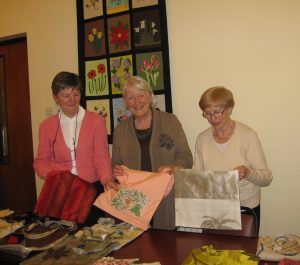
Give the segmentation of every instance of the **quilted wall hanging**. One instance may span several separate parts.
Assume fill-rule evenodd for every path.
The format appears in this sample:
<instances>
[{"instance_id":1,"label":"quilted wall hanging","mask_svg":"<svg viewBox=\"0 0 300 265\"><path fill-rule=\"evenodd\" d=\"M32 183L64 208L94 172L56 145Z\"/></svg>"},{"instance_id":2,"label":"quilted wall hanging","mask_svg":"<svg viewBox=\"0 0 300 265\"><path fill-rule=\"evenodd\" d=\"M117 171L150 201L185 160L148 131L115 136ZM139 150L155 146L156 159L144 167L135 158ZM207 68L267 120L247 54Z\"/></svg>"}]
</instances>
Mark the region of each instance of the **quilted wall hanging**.
<instances>
[{"instance_id":1,"label":"quilted wall hanging","mask_svg":"<svg viewBox=\"0 0 300 265\"><path fill-rule=\"evenodd\" d=\"M88 110L96 112L105 117L106 121L109 143L111 143L114 128L118 123L131 115L125 107L122 97L122 89L126 81L133 75L137 75L148 81L157 98L158 108L164 111L172 112L171 92L169 58L166 11L165 0L77 0L78 49L79 67L79 75L83 83L83 89L81 105Z\"/></svg>"}]
</instances>

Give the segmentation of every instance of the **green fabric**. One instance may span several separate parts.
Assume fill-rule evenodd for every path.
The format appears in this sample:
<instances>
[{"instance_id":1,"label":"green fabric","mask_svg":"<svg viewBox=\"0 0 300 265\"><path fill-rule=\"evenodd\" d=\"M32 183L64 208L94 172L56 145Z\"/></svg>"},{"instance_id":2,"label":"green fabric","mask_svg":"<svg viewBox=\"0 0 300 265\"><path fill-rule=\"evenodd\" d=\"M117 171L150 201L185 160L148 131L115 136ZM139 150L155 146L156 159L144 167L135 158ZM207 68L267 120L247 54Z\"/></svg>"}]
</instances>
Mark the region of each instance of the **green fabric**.
<instances>
[{"instance_id":1,"label":"green fabric","mask_svg":"<svg viewBox=\"0 0 300 265\"><path fill-rule=\"evenodd\" d=\"M86 227L79 231L74 236L70 236L65 240L54 247L47 250L22 262L22 265L90 265L115 250L119 249L142 233L143 231L134 227L129 224L125 223L114 225L110 223L105 223L101 224L96 224L91 227Z\"/></svg>"},{"instance_id":2,"label":"green fabric","mask_svg":"<svg viewBox=\"0 0 300 265\"><path fill-rule=\"evenodd\" d=\"M239 265L255 265L259 263L259 258L252 254L246 252L242 250L220 250L214 249L212 245L207 246L203 246L202 248L192 250L185 260L182 265Z\"/></svg>"},{"instance_id":3,"label":"green fabric","mask_svg":"<svg viewBox=\"0 0 300 265\"><path fill-rule=\"evenodd\" d=\"M55 265L53 264L62 265L84 265L92 264L98 259L107 255L111 252L114 247L114 243L110 240L100 241L96 241L88 240L80 238L70 237L69 239L60 244L53 248L51 248L21 263L23 265ZM86 252L82 254L75 250L80 248L82 251Z\"/></svg>"}]
</instances>

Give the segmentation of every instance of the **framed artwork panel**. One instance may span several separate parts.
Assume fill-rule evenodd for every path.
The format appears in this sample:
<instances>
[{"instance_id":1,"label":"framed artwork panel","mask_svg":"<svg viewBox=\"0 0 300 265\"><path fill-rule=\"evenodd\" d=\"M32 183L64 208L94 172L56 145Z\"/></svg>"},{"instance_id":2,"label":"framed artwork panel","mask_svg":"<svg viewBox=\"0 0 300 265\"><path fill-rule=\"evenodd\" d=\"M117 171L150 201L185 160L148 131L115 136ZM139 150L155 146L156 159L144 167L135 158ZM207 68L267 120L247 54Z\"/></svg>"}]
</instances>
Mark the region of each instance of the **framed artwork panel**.
<instances>
[{"instance_id":1,"label":"framed artwork panel","mask_svg":"<svg viewBox=\"0 0 300 265\"><path fill-rule=\"evenodd\" d=\"M147 80L153 90L153 91L164 90L164 71L162 51L157 51L159 52L153 52L141 53L136 55L136 69L137 75L142 77L146 80Z\"/></svg>"},{"instance_id":2,"label":"framed artwork panel","mask_svg":"<svg viewBox=\"0 0 300 265\"><path fill-rule=\"evenodd\" d=\"M101 99L99 100L87 100L86 103L86 109L90 111L95 112L102 116L104 119L105 117L106 123L107 132L110 136L111 132L111 122L110 107L110 103L108 99Z\"/></svg>"},{"instance_id":3,"label":"framed artwork panel","mask_svg":"<svg viewBox=\"0 0 300 265\"><path fill-rule=\"evenodd\" d=\"M110 68L111 84L111 88L112 94L122 94L122 90L126 81L133 75L132 59L132 55L123 55L125 56L114 57L110 58Z\"/></svg>"},{"instance_id":4,"label":"framed artwork panel","mask_svg":"<svg viewBox=\"0 0 300 265\"><path fill-rule=\"evenodd\" d=\"M101 96L108 95L109 93L107 66L107 61L106 59L102 59L100 60L86 61L85 64L85 70L86 68L85 77L86 82L85 85L85 95L88 96Z\"/></svg>"},{"instance_id":5,"label":"framed artwork panel","mask_svg":"<svg viewBox=\"0 0 300 265\"><path fill-rule=\"evenodd\" d=\"M119 13L124 11L129 10L129 0L106 0L107 14L112 14Z\"/></svg>"},{"instance_id":6,"label":"framed artwork panel","mask_svg":"<svg viewBox=\"0 0 300 265\"><path fill-rule=\"evenodd\" d=\"M155 95L157 100L156 108L160 109L162 111L166 111L165 99L165 95L163 94L159 94L161 95Z\"/></svg>"},{"instance_id":7,"label":"framed artwork panel","mask_svg":"<svg viewBox=\"0 0 300 265\"><path fill-rule=\"evenodd\" d=\"M131 117L131 113L126 107L123 98L114 98L112 102L113 102L113 116L114 128L116 127L118 123L122 121L127 119L130 115Z\"/></svg>"},{"instance_id":8,"label":"framed artwork panel","mask_svg":"<svg viewBox=\"0 0 300 265\"><path fill-rule=\"evenodd\" d=\"M153 10L149 10L138 12L133 13L133 24L134 46L136 49L156 47L160 47L161 43L161 32L159 14L159 9L155 9Z\"/></svg>"},{"instance_id":9,"label":"framed artwork panel","mask_svg":"<svg viewBox=\"0 0 300 265\"><path fill-rule=\"evenodd\" d=\"M85 23L85 57L91 57L102 56L106 54L105 32L104 29L104 19L100 19L100 20L93 21Z\"/></svg>"},{"instance_id":10,"label":"framed artwork panel","mask_svg":"<svg viewBox=\"0 0 300 265\"><path fill-rule=\"evenodd\" d=\"M109 37L108 35L109 45L109 52L112 53L122 52L131 50L131 36L130 31L131 33L130 19L129 14L126 14L126 15L109 18L108 19L108 31Z\"/></svg>"},{"instance_id":11,"label":"framed artwork panel","mask_svg":"<svg viewBox=\"0 0 300 265\"><path fill-rule=\"evenodd\" d=\"M156 5L158 4L158 0L133 0L132 3L132 8L139 8L149 6Z\"/></svg>"},{"instance_id":12,"label":"framed artwork panel","mask_svg":"<svg viewBox=\"0 0 300 265\"><path fill-rule=\"evenodd\" d=\"M102 16L103 14L103 6L102 1L88 0L83 0L83 7L84 19L90 19L95 17Z\"/></svg>"}]
</instances>

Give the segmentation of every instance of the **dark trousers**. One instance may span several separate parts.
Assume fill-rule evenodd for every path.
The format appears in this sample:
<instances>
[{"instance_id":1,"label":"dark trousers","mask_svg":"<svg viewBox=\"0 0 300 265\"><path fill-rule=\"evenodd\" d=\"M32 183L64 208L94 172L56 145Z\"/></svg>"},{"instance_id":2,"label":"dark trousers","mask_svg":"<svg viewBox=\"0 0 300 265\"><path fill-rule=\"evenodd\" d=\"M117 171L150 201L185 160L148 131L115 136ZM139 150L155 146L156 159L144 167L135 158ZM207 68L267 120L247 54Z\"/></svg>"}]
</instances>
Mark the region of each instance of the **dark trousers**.
<instances>
[{"instance_id":1,"label":"dark trousers","mask_svg":"<svg viewBox=\"0 0 300 265\"><path fill-rule=\"evenodd\" d=\"M254 212L257 218L257 233L259 233L260 225L260 205L259 205L256 207L251 209L252 211L253 212ZM247 211L243 211L243 208L242 211L243 212L246 214L253 215L253 213L251 214L252 213L246 210Z\"/></svg>"},{"instance_id":2,"label":"dark trousers","mask_svg":"<svg viewBox=\"0 0 300 265\"><path fill-rule=\"evenodd\" d=\"M253 209L256 214L257 218L257 223L258 231L259 233L260 225L260 205L256 206L258 207L253 208Z\"/></svg>"},{"instance_id":3,"label":"dark trousers","mask_svg":"<svg viewBox=\"0 0 300 265\"><path fill-rule=\"evenodd\" d=\"M91 226L97 223L97 220L101 217L105 217L105 212L97 207L93 205L92 206L92 207L85 223L86 226ZM102 184L98 181L98 182L93 183L96 188L97 192L97 194L96 199L103 191L104 193L104 188Z\"/></svg>"}]
</instances>

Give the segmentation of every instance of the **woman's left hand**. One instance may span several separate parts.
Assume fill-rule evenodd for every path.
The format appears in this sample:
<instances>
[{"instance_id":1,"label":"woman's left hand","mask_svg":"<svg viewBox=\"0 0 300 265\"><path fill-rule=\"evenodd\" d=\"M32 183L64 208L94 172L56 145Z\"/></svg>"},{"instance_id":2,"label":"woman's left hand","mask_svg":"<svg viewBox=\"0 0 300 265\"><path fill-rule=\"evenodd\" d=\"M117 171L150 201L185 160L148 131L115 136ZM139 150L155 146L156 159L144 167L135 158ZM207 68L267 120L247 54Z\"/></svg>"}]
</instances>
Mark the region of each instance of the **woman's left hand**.
<instances>
[{"instance_id":1,"label":"woman's left hand","mask_svg":"<svg viewBox=\"0 0 300 265\"><path fill-rule=\"evenodd\" d=\"M108 190L113 189L117 191L119 190L119 185L114 181L108 181L105 185L105 189Z\"/></svg>"},{"instance_id":2,"label":"woman's left hand","mask_svg":"<svg viewBox=\"0 0 300 265\"><path fill-rule=\"evenodd\" d=\"M235 166L234 170L238 170L239 178L239 179L243 179L248 177L250 174L250 169L243 165L241 165L236 167Z\"/></svg>"}]
</instances>

